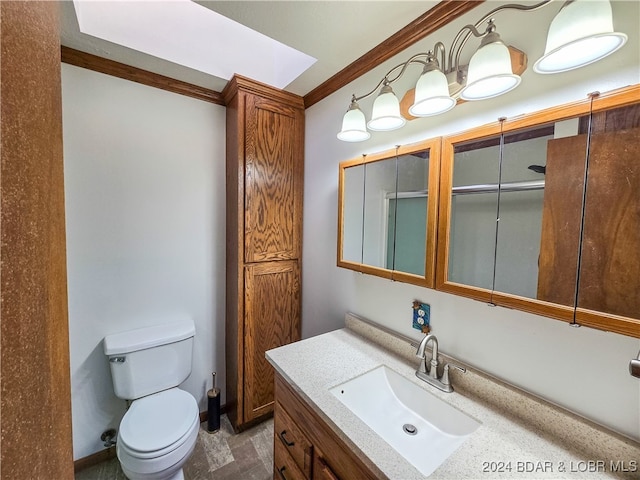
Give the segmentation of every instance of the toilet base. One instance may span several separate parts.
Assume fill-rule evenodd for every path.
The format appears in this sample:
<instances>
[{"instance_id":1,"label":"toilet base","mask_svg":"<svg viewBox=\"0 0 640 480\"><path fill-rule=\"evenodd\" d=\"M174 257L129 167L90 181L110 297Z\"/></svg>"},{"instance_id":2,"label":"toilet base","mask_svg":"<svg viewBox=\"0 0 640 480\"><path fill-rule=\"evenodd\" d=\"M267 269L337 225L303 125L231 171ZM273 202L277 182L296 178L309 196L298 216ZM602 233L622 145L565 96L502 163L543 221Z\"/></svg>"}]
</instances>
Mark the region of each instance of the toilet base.
<instances>
[{"instance_id":1,"label":"toilet base","mask_svg":"<svg viewBox=\"0 0 640 480\"><path fill-rule=\"evenodd\" d=\"M135 472L131 472L124 468L121 463L121 467L126 477L130 480L146 480L150 479L157 480L184 480L183 468L180 468L176 471L170 471L174 468L169 469L169 471L155 473L150 475L146 474L141 475Z\"/></svg>"}]
</instances>

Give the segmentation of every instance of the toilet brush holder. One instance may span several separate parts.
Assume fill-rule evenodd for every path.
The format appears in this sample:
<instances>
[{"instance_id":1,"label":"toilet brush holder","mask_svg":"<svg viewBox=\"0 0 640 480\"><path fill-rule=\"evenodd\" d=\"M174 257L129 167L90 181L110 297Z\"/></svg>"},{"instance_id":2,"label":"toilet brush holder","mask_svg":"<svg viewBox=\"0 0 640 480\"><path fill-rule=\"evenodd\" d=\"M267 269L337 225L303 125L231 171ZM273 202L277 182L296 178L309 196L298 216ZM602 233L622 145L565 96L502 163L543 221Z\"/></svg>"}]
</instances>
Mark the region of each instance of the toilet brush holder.
<instances>
[{"instance_id":1,"label":"toilet brush holder","mask_svg":"<svg viewBox=\"0 0 640 480\"><path fill-rule=\"evenodd\" d=\"M208 390L207 394L208 406L208 414L207 429L208 433L214 433L218 431L220 427L220 389L216 388L216 373L212 372L213 380L212 389Z\"/></svg>"}]
</instances>

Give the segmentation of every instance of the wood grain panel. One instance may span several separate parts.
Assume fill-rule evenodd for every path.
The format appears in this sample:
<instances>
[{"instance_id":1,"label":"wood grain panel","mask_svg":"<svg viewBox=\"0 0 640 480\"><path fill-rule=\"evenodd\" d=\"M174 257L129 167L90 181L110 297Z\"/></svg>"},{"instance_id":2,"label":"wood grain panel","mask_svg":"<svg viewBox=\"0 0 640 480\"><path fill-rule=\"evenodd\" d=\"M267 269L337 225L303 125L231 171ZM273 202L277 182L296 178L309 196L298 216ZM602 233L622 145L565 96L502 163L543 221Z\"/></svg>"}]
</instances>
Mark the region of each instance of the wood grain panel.
<instances>
[{"instance_id":1,"label":"wood grain panel","mask_svg":"<svg viewBox=\"0 0 640 480\"><path fill-rule=\"evenodd\" d=\"M544 198L543 205L541 242L540 248L537 296L540 300L573 307L575 300L581 220L587 141L586 135L548 140Z\"/></svg>"},{"instance_id":2,"label":"wood grain panel","mask_svg":"<svg viewBox=\"0 0 640 480\"><path fill-rule=\"evenodd\" d=\"M246 143L245 172L246 207L245 212L245 261L250 262L299 258L299 229L296 220L300 215L296 199L299 195L300 183L295 166L297 161L294 147L296 139L289 134L295 131L297 110L254 96L247 98L246 111L247 130L252 138Z\"/></svg>"},{"instance_id":3,"label":"wood grain panel","mask_svg":"<svg viewBox=\"0 0 640 480\"><path fill-rule=\"evenodd\" d=\"M316 455L314 458L314 480L339 480L338 476L335 473L331 468L323 453L318 450Z\"/></svg>"},{"instance_id":4,"label":"wood grain panel","mask_svg":"<svg viewBox=\"0 0 640 480\"><path fill-rule=\"evenodd\" d=\"M598 311L640 320L640 128L591 135L589 152L589 172L587 186L578 306L585 309Z\"/></svg>"},{"instance_id":5,"label":"wood grain panel","mask_svg":"<svg viewBox=\"0 0 640 480\"><path fill-rule=\"evenodd\" d=\"M68 64L84 68L156 88L183 95L219 105L226 105L221 93L216 91L161 75L135 67L67 47L61 45L61 61Z\"/></svg>"},{"instance_id":6,"label":"wood grain panel","mask_svg":"<svg viewBox=\"0 0 640 480\"><path fill-rule=\"evenodd\" d=\"M612 314L589 310L578 307L575 314L576 323L582 325L624 335L640 338L640 320L636 318L621 317Z\"/></svg>"},{"instance_id":7,"label":"wood grain panel","mask_svg":"<svg viewBox=\"0 0 640 480\"><path fill-rule=\"evenodd\" d=\"M265 351L299 340L299 311L300 287L299 282L300 274L298 261L262 262L245 266L245 364L244 368L245 384L244 407L244 420L248 421L273 411L274 392L273 387L274 383L273 368L265 357Z\"/></svg>"},{"instance_id":8,"label":"wood grain panel","mask_svg":"<svg viewBox=\"0 0 640 480\"><path fill-rule=\"evenodd\" d=\"M226 272L225 358L226 380L226 402L229 407L228 417L234 428L242 418L243 385L242 380L244 374L243 369L244 302L243 291L244 287L243 258L244 238L241 231L244 221L244 136L239 133L240 126L244 124L244 96L236 95L230 98L226 110Z\"/></svg>"},{"instance_id":9,"label":"wood grain panel","mask_svg":"<svg viewBox=\"0 0 640 480\"><path fill-rule=\"evenodd\" d=\"M426 37L470 10L481 4L483 0L446 0L439 3L399 31L318 86L304 96L304 107L308 108L374 68L404 50L418 41ZM345 108L348 101L345 100Z\"/></svg>"},{"instance_id":10,"label":"wood grain panel","mask_svg":"<svg viewBox=\"0 0 640 480\"><path fill-rule=\"evenodd\" d=\"M222 91L222 95L226 102L240 91L252 96L256 96L269 99L280 105L287 106L297 109L304 109L304 103L303 98L295 94L275 88L271 86L243 76L235 74Z\"/></svg>"},{"instance_id":11,"label":"wood grain panel","mask_svg":"<svg viewBox=\"0 0 640 480\"><path fill-rule=\"evenodd\" d=\"M271 372L265 362L264 351L283 342L281 332L291 331L289 342L300 338L300 257L302 237L302 191L304 150L304 115L302 98L236 75L222 91L227 105L226 157L227 219L226 312L225 333L228 416L236 432L247 428L272 410L269 381L272 377L261 377L261 372ZM251 255L250 259L282 258L293 257L293 261L250 263L245 266L245 237L248 224L256 235L249 243L261 255ZM274 275L263 274L255 276L254 272L275 267ZM283 243L294 255L280 255ZM277 237L283 231L288 232L288 238ZM282 293L294 289L295 296ZM277 268L289 270L278 275ZM290 310L280 312L278 308Z\"/></svg>"},{"instance_id":12,"label":"wood grain panel","mask_svg":"<svg viewBox=\"0 0 640 480\"><path fill-rule=\"evenodd\" d=\"M0 115L2 119L0 130L0 254L1 258L0 315L0 434L1 438L0 477L4 479L73 479L73 471L66 262L62 132L62 116L58 2L4 2L0 3L0 75L2 82L0 93Z\"/></svg>"}]
</instances>

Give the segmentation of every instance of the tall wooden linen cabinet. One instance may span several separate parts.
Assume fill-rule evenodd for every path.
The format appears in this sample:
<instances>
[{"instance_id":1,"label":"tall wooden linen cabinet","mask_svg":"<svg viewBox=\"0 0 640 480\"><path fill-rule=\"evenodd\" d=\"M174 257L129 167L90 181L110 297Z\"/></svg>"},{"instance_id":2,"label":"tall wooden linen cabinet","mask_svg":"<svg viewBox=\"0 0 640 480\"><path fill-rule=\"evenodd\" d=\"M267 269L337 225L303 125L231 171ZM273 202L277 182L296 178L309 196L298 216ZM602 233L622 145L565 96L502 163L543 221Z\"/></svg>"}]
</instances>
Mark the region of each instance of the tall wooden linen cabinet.
<instances>
[{"instance_id":1,"label":"tall wooden linen cabinet","mask_svg":"<svg viewBox=\"0 0 640 480\"><path fill-rule=\"evenodd\" d=\"M302 97L235 75L223 91L226 104L226 226L226 397L227 415L237 432L274 410L274 371L265 358L265 351L300 339L302 206L304 145L304 106Z\"/></svg>"}]
</instances>

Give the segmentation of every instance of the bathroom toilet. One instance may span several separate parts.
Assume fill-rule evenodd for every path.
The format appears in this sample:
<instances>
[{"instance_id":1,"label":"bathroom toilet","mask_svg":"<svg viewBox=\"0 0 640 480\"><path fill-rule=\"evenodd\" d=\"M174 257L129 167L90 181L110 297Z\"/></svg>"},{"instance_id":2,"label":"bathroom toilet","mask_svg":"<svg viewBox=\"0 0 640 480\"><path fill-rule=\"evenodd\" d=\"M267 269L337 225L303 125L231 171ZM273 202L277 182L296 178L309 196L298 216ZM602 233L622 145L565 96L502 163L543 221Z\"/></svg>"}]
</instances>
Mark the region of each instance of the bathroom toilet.
<instances>
[{"instance_id":1,"label":"bathroom toilet","mask_svg":"<svg viewBox=\"0 0 640 480\"><path fill-rule=\"evenodd\" d=\"M190 375L192 363L192 348L195 329L192 320L183 320L171 324L154 326L110 335L104 338L104 352L109 359L115 395L120 398L132 401L119 426L116 447L117 455L124 473L131 480L180 480L184 478L182 467L194 450L200 423L198 403L191 394L176 387Z\"/></svg>"}]
</instances>

